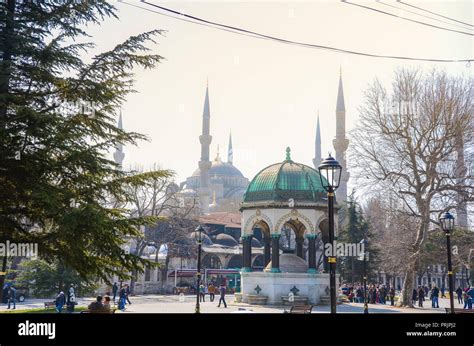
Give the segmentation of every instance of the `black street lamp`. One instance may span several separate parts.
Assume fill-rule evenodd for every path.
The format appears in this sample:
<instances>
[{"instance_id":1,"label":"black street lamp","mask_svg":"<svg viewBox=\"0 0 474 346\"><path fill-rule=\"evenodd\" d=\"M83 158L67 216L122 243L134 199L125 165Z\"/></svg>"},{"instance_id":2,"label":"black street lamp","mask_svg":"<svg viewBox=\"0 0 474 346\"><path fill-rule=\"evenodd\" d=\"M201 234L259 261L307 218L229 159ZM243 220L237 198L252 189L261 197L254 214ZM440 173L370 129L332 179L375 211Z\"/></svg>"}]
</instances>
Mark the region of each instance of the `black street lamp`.
<instances>
[{"instance_id":1,"label":"black street lamp","mask_svg":"<svg viewBox=\"0 0 474 346\"><path fill-rule=\"evenodd\" d=\"M195 238L198 244L198 249L197 270L197 281L196 300L196 304L195 313L200 313L200 294L201 272L201 256L202 242L204 229L200 224L196 229L194 233Z\"/></svg>"},{"instance_id":2,"label":"black street lamp","mask_svg":"<svg viewBox=\"0 0 474 346\"><path fill-rule=\"evenodd\" d=\"M451 250L450 237L451 233L454 228L454 216L448 212L445 212L440 218L440 224L442 228L446 235L447 247L448 271L449 288L450 300L451 313L455 314L454 313L453 280L452 264L451 255Z\"/></svg>"},{"instance_id":3,"label":"black street lamp","mask_svg":"<svg viewBox=\"0 0 474 346\"><path fill-rule=\"evenodd\" d=\"M318 168L322 185L327 192L328 202L328 212L329 240L332 250L332 254L328 258L330 274L330 288L331 310L332 315L336 313L336 260L334 245L334 192L339 186L342 171L342 167L330 154L329 157L322 161Z\"/></svg>"},{"instance_id":4,"label":"black street lamp","mask_svg":"<svg viewBox=\"0 0 474 346\"><path fill-rule=\"evenodd\" d=\"M367 251L368 242L366 239L362 239L359 244L363 244L364 248L363 257L363 275L364 295L364 314L368 314L368 308L367 289L367 274L366 269Z\"/></svg>"}]
</instances>

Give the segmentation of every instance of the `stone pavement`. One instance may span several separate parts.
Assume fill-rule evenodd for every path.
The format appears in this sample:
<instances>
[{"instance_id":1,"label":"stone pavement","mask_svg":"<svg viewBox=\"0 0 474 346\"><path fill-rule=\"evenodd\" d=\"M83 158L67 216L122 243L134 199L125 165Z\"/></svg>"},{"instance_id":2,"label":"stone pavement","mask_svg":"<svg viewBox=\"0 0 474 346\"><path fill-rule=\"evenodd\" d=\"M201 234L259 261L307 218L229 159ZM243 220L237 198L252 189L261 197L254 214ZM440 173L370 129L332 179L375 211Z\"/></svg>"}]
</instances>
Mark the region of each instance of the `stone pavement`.
<instances>
[{"instance_id":1,"label":"stone pavement","mask_svg":"<svg viewBox=\"0 0 474 346\"><path fill-rule=\"evenodd\" d=\"M180 302L178 296L138 296L131 298L132 305L127 305L127 309L124 313L193 313L196 305L196 296L185 296L184 302ZM227 295L226 300L228 305L227 309L217 307L218 299L211 303L206 296L206 302L200 304L202 313L220 313L245 312L262 313L281 313L291 308L280 306L258 306L241 303L234 303L233 295ZM369 313L445 313L443 305L449 306L449 300L442 299L439 309L431 309L431 301L426 301L424 309L418 308L414 309L393 307L389 305L375 304L369 304ZM363 313L363 304L351 303L344 303L337 306L338 313ZM314 306L312 312L315 313L330 313L330 306ZM239 311L239 309L244 309L248 311Z\"/></svg>"},{"instance_id":2,"label":"stone pavement","mask_svg":"<svg viewBox=\"0 0 474 346\"><path fill-rule=\"evenodd\" d=\"M125 313L194 313L196 301L196 297L189 295L184 297L184 301L180 301L179 297L175 295L144 295L130 297L132 304L127 306ZM253 306L241 303L233 303L234 299L233 295L227 295L226 300L229 308L217 307L218 301L218 296L212 303L206 296L206 302L201 303L201 313L244 313L248 312L259 313L282 313L290 308L281 306ZM427 299L424 303L424 308L401 308L378 304L369 304L369 313L445 313L444 307L449 307L449 299L440 299L440 309L435 309L431 308L431 301ZM36 308L43 308L45 301L50 301L53 299L28 299L23 303L17 303L17 310ZM337 306L338 313L363 313L363 304L353 303L344 303ZM315 306L312 313L329 313L329 306ZM95 299L94 298L79 298L79 306L85 306ZM0 304L0 312L6 311L6 304ZM454 307L462 308L462 305L458 304L456 299Z\"/></svg>"}]
</instances>

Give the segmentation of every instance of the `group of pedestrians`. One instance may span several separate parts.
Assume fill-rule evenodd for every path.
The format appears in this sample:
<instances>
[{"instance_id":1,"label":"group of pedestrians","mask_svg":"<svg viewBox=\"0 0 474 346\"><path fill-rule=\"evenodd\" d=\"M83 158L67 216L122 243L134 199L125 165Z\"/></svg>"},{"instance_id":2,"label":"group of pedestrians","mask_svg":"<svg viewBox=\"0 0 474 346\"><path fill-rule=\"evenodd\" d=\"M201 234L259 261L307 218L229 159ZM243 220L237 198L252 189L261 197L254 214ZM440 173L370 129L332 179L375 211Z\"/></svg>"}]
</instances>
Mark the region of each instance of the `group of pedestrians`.
<instances>
[{"instance_id":1,"label":"group of pedestrians","mask_svg":"<svg viewBox=\"0 0 474 346\"><path fill-rule=\"evenodd\" d=\"M412 294L412 305L418 305L418 307L423 307L424 302L428 297L431 301L431 308L439 308L439 297L446 298L444 287L440 289L435 285L430 288L426 286L418 286L418 288L414 288ZM455 291L457 298L458 304L464 304L463 309L472 309L472 304L474 300L474 286L468 287L464 289L459 286Z\"/></svg>"},{"instance_id":2,"label":"group of pedestrians","mask_svg":"<svg viewBox=\"0 0 474 346\"><path fill-rule=\"evenodd\" d=\"M58 292L58 293L55 299L55 305L56 311L57 313L61 313L65 305L66 305L66 311L70 313L74 312L75 305L77 305L77 301L76 296L75 289L73 284L71 284L67 292L67 296L63 291Z\"/></svg>"},{"instance_id":3,"label":"group of pedestrians","mask_svg":"<svg viewBox=\"0 0 474 346\"><path fill-rule=\"evenodd\" d=\"M462 309L472 309L474 301L474 286L468 287L464 289L463 289L459 286L456 290L459 305L460 304L464 304Z\"/></svg>"},{"instance_id":4,"label":"group of pedestrians","mask_svg":"<svg viewBox=\"0 0 474 346\"><path fill-rule=\"evenodd\" d=\"M132 304L129 299L130 293L130 286L127 284L121 285L120 288L116 282L115 281L112 287L113 298L114 306L116 303L116 299L118 296L118 309L122 311L126 311L126 304Z\"/></svg>"},{"instance_id":5,"label":"group of pedestrians","mask_svg":"<svg viewBox=\"0 0 474 346\"><path fill-rule=\"evenodd\" d=\"M364 291L366 288L367 300L368 304L386 304L390 301L390 305L394 306L395 296L396 295L394 287L388 285L382 284L369 284L365 288L363 284L359 283L347 284L347 283L342 286L342 292L348 296L349 302L364 303Z\"/></svg>"},{"instance_id":6,"label":"group of pedestrians","mask_svg":"<svg viewBox=\"0 0 474 346\"><path fill-rule=\"evenodd\" d=\"M222 302L224 306L224 308L227 308L227 304L225 300L226 290L226 285L222 284L218 286L213 282L212 282L207 285L201 283L199 287L199 301L201 302L205 302L205 298L208 293L210 302L214 302L215 296L217 294L219 294L219 300L218 307L220 307Z\"/></svg>"}]
</instances>

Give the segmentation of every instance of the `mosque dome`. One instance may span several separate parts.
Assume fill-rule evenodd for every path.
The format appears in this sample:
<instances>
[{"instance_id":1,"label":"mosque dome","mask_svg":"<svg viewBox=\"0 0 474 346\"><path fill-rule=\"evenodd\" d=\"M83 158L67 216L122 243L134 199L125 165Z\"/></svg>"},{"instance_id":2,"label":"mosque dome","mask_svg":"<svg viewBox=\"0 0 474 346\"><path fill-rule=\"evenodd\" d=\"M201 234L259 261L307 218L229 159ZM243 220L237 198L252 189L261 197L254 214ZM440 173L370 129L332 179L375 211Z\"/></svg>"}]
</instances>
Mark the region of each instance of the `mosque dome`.
<instances>
[{"instance_id":1,"label":"mosque dome","mask_svg":"<svg viewBox=\"0 0 474 346\"><path fill-rule=\"evenodd\" d=\"M237 240L231 236L227 234L223 233L219 234L215 237L215 243L221 245L231 247L239 246Z\"/></svg>"},{"instance_id":2,"label":"mosque dome","mask_svg":"<svg viewBox=\"0 0 474 346\"><path fill-rule=\"evenodd\" d=\"M243 203L261 202L265 201L270 202L282 202L287 203L290 198L297 202L322 202L326 196L326 192L321 183L320 176L318 171L306 165L292 161L290 155L290 149L287 147L287 155L285 161L268 166L259 172L250 183L245 193Z\"/></svg>"},{"instance_id":3,"label":"mosque dome","mask_svg":"<svg viewBox=\"0 0 474 346\"><path fill-rule=\"evenodd\" d=\"M212 180L213 177L239 177L243 178L244 177L240 170L236 167L230 163L224 162L218 157L213 161L212 160L212 165L209 171L209 176ZM192 175L193 177L200 176L200 170L199 168L194 171Z\"/></svg>"},{"instance_id":4,"label":"mosque dome","mask_svg":"<svg viewBox=\"0 0 474 346\"><path fill-rule=\"evenodd\" d=\"M211 239L210 239L208 235L204 234L202 234L202 238L203 240L202 244L206 246L210 246L214 244L213 243ZM197 236L195 231L191 232L189 237L192 239L196 239L196 235Z\"/></svg>"},{"instance_id":5,"label":"mosque dome","mask_svg":"<svg viewBox=\"0 0 474 346\"><path fill-rule=\"evenodd\" d=\"M284 253L279 256L279 266L280 272L285 273L306 273L308 269L308 266L306 261L299 257L294 254L286 254ZM265 268L264 271L271 271L272 265L271 260Z\"/></svg>"}]
</instances>

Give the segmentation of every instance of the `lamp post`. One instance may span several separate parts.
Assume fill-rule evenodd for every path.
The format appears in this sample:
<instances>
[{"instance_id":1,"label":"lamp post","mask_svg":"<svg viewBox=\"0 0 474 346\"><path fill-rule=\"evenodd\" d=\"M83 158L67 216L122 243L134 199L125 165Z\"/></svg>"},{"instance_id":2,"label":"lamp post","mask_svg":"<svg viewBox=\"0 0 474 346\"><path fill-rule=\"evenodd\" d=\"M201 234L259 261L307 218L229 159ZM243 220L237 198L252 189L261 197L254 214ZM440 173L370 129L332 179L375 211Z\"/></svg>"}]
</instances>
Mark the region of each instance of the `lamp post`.
<instances>
[{"instance_id":1,"label":"lamp post","mask_svg":"<svg viewBox=\"0 0 474 346\"><path fill-rule=\"evenodd\" d=\"M194 233L195 238L198 244L198 249L197 270L197 281L196 304L195 313L200 313L200 294L201 272L201 259L202 239L204 230L202 226L200 224L196 229Z\"/></svg>"},{"instance_id":2,"label":"lamp post","mask_svg":"<svg viewBox=\"0 0 474 346\"><path fill-rule=\"evenodd\" d=\"M322 161L318 168L322 185L327 192L328 202L328 213L329 221L328 219L329 233L329 242L331 245L332 253L328 258L330 274L330 288L331 310L332 315L336 313L336 262L337 260L335 255L334 240L334 195L336 190L339 186L342 170L342 166L330 155Z\"/></svg>"},{"instance_id":3,"label":"lamp post","mask_svg":"<svg viewBox=\"0 0 474 346\"><path fill-rule=\"evenodd\" d=\"M368 314L368 309L367 290L367 280L366 263L367 257L366 252L366 248L368 244L368 242L366 239L362 239L359 244L363 244L364 248L363 257L363 275L364 295L364 314Z\"/></svg>"},{"instance_id":4,"label":"lamp post","mask_svg":"<svg viewBox=\"0 0 474 346\"><path fill-rule=\"evenodd\" d=\"M447 249L448 271L449 288L450 300L451 313L455 314L454 313L454 308L453 285L453 274L452 270L451 251L450 235L454 227L454 216L448 212L445 212L440 218L440 224L442 228L446 235Z\"/></svg>"}]
</instances>

